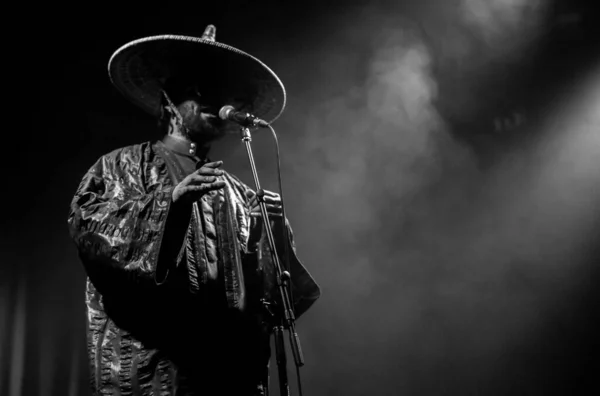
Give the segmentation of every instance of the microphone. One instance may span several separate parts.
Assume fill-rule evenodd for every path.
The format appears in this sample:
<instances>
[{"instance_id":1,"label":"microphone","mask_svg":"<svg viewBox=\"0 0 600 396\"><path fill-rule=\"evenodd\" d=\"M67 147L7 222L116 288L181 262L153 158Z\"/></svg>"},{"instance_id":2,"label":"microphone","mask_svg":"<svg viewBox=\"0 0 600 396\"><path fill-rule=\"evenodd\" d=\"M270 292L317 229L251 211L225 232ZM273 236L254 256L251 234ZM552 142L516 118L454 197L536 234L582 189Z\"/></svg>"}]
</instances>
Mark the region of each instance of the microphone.
<instances>
[{"instance_id":1,"label":"microphone","mask_svg":"<svg viewBox=\"0 0 600 396\"><path fill-rule=\"evenodd\" d=\"M268 127L269 123L248 113L245 113L240 111L236 111L234 107L230 105L224 105L219 111L218 116L223 120L229 120L237 123L244 127Z\"/></svg>"}]
</instances>

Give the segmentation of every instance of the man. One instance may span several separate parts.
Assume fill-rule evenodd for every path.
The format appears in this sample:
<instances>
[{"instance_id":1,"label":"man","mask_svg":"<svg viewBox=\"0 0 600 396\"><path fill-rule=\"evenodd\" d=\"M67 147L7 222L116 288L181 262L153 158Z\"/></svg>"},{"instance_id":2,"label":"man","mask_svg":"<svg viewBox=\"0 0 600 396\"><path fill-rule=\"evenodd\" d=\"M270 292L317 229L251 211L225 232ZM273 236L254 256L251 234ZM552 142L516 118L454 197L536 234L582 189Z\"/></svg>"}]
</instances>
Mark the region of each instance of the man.
<instances>
[{"instance_id":1,"label":"man","mask_svg":"<svg viewBox=\"0 0 600 396\"><path fill-rule=\"evenodd\" d=\"M89 170L81 182L73 199L68 224L88 276L86 296L91 383L94 395L266 395L267 391L270 334L281 307L268 245L254 192L237 178L221 169L222 162L208 160L210 144L234 126L215 117L221 105L229 104L269 121L278 117L285 104L285 91L278 77L259 60L234 48L215 41L215 27L209 24L202 38L179 36L155 36L134 41L118 49L109 61L109 74L114 85L130 100L158 118L167 133L162 141L148 142L119 149L101 157ZM280 195L268 192L265 197L280 257L287 250L291 285L296 318L305 312L320 295L319 287L297 258L290 226L281 216ZM283 227L288 231L288 241L281 238Z\"/></svg>"}]
</instances>

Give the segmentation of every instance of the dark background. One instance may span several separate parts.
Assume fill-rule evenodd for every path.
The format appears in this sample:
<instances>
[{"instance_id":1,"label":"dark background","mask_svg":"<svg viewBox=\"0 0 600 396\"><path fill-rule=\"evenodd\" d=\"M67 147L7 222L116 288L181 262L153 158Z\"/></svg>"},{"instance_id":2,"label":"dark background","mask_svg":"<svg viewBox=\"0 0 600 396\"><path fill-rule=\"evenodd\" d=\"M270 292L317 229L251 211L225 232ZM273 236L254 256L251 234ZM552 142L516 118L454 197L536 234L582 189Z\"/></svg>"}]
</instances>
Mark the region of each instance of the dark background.
<instances>
[{"instance_id":1,"label":"dark background","mask_svg":"<svg viewBox=\"0 0 600 396\"><path fill-rule=\"evenodd\" d=\"M78 7L38 6L5 15L20 27L5 36L5 119L9 120L4 141L2 260L0 283L0 395L86 395L88 391L85 346L84 275L66 226L69 203L82 175L100 155L122 146L160 137L153 120L127 101L110 85L106 64L114 51L130 40L157 34L201 35L208 22L217 25L217 40L251 53L269 65L287 86L289 106L275 125L280 137L286 202L300 256L323 288L323 297L298 323L307 363L302 370L305 395L587 395L598 389L598 244L600 217L600 142L598 120L600 107L598 14L590 1L532 1L529 7L516 7L522 0L487 2L489 15L474 1L428 1L336 2L271 2L221 1L218 5L161 3L131 10L101 2ZM212 157L224 159L226 168L251 184L245 151L235 135L216 144ZM255 133L254 146L261 179L266 188L276 189L273 147L268 134Z\"/></svg>"}]
</instances>

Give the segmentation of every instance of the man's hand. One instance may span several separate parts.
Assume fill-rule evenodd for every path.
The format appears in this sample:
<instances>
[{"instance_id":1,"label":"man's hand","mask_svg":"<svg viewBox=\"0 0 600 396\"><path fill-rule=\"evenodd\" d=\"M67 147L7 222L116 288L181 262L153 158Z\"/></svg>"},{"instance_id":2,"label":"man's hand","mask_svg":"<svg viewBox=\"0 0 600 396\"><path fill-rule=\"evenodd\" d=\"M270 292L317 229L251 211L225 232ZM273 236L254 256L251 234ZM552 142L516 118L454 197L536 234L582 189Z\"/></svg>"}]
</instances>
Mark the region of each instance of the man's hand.
<instances>
[{"instance_id":1,"label":"man's hand","mask_svg":"<svg viewBox=\"0 0 600 396\"><path fill-rule=\"evenodd\" d=\"M281 200L280 195L264 189L264 200L267 208L267 212L270 218L278 218L282 216L282 211ZM247 190L246 195L249 199L250 213L251 217L260 217L261 213L259 203L255 192L251 190Z\"/></svg>"},{"instance_id":2,"label":"man's hand","mask_svg":"<svg viewBox=\"0 0 600 396\"><path fill-rule=\"evenodd\" d=\"M225 182L217 179L225 173L218 168L224 163L221 161L205 163L202 167L189 175L178 184L174 189L172 195L173 203L186 202L194 202L210 191L221 189L225 186Z\"/></svg>"}]
</instances>

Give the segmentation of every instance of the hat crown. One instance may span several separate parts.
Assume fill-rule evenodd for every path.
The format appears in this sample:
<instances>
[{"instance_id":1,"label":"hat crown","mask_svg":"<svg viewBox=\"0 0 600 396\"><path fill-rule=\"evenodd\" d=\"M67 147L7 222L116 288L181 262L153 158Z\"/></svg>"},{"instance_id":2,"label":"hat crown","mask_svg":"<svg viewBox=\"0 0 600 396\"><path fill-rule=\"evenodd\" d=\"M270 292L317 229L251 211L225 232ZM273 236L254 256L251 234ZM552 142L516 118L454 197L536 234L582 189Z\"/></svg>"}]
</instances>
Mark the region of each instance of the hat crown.
<instances>
[{"instance_id":1,"label":"hat crown","mask_svg":"<svg viewBox=\"0 0 600 396\"><path fill-rule=\"evenodd\" d=\"M206 27L201 39L205 40L215 42L216 38L216 27L211 24Z\"/></svg>"}]
</instances>

